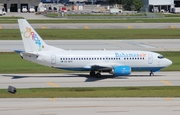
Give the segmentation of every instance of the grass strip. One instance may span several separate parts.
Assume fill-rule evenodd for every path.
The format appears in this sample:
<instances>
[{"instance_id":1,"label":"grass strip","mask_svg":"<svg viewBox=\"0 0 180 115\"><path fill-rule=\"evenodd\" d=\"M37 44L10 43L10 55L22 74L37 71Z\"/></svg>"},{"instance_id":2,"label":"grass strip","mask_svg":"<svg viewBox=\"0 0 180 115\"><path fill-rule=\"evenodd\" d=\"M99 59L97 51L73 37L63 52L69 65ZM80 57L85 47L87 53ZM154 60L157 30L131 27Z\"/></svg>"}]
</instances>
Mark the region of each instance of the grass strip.
<instances>
[{"instance_id":1,"label":"grass strip","mask_svg":"<svg viewBox=\"0 0 180 115\"><path fill-rule=\"evenodd\" d=\"M97 98L116 97L180 97L180 87L178 86L148 86L146 87L103 87L85 88L35 88L21 89L17 89L17 93L16 94L12 94L8 93L6 89L0 89L0 98L84 98Z\"/></svg>"},{"instance_id":2,"label":"grass strip","mask_svg":"<svg viewBox=\"0 0 180 115\"><path fill-rule=\"evenodd\" d=\"M44 66L33 63L25 60L21 59L20 55L16 53L4 53L0 52L0 73L61 73L68 72L64 70L60 70Z\"/></svg>"},{"instance_id":3,"label":"grass strip","mask_svg":"<svg viewBox=\"0 0 180 115\"><path fill-rule=\"evenodd\" d=\"M57 19L59 18L51 19L36 19L38 20L34 19L34 20L32 19L28 20L28 22L33 23L179 23L180 21L179 17L178 16L174 18L175 17L168 17L167 15L167 18L140 18L136 19L130 18L114 19L61 19L63 18ZM23 17L16 17L11 19L11 17L9 18L0 18L0 24L4 24L17 23L17 19L18 19ZM84 17L83 15L82 18Z\"/></svg>"},{"instance_id":4,"label":"grass strip","mask_svg":"<svg viewBox=\"0 0 180 115\"><path fill-rule=\"evenodd\" d=\"M47 67L30 62L25 60L21 59L20 55L16 53L2 53L1 51L0 56L0 73L63 73L70 72L72 71L68 71L56 69L48 67ZM170 52L158 52L160 53L171 60L172 60L173 64L170 66L166 68L162 69L162 71L180 71L180 63L179 59L180 55L180 52L172 52L168 51Z\"/></svg>"},{"instance_id":5,"label":"grass strip","mask_svg":"<svg viewBox=\"0 0 180 115\"><path fill-rule=\"evenodd\" d=\"M48 40L60 40L64 39L69 40L75 39L90 40L98 40L96 39L103 40L108 40L117 39L115 40L124 39L179 39L180 37L180 29L36 29L39 34L43 39ZM21 40L21 38L19 29L1 29L0 34L0 40Z\"/></svg>"}]
</instances>

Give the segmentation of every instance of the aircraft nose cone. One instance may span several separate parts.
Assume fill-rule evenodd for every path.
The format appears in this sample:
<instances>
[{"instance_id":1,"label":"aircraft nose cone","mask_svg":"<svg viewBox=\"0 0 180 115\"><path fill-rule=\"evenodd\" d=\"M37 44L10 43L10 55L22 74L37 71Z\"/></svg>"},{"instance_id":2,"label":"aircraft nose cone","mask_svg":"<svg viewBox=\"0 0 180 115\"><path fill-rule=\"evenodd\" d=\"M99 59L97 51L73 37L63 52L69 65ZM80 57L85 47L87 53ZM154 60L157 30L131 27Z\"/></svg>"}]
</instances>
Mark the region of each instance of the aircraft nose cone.
<instances>
[{"instance_id":1,"label":"aircraft nose cone","mask_svg":"<svg viewBox=\"0 0 180 115\"><path fill-rule=\"evenodd\" d=\"M170 66L172 63L172 61L168 59L167 60L167 66Z\"/></svg>"}]
</instances>

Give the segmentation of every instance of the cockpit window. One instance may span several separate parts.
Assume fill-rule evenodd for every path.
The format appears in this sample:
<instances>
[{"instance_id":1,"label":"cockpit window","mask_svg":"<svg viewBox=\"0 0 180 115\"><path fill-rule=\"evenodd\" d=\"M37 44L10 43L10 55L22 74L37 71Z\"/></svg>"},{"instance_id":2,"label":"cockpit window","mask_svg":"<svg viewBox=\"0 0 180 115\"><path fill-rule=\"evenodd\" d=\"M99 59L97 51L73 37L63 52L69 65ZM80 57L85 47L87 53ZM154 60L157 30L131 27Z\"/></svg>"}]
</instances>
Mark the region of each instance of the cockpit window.
<instances>
[{"instance_id":1,"label":"cockpit window","mask_svg":"<svg viewBox=\"0 0 180 115\"><path fill-rule=\"evenodd\" d=\"M158 57L159 59L163 59L165 57L163 55L159 55Z\"/></svg>"}]
</instances>

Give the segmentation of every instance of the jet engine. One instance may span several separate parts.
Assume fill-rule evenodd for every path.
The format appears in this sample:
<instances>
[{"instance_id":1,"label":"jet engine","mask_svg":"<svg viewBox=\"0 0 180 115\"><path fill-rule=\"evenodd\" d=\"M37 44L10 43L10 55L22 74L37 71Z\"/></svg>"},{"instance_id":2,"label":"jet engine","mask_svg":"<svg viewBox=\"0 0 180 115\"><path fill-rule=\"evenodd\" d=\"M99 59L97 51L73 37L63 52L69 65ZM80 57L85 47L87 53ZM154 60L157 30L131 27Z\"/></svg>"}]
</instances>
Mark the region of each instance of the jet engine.
<instances>
[{"instance_id":1,"label":"jet engine","mask_svg":"<svg viewBox=\"0 0 180 115\"><path fill-rule=\"evenodd\" d=\"M129 66L115 66L117 67L113 67L113 69L110 73L114 75L115 76L127 76L131 74L131 67Z\"/></svg>"}]
</instances>

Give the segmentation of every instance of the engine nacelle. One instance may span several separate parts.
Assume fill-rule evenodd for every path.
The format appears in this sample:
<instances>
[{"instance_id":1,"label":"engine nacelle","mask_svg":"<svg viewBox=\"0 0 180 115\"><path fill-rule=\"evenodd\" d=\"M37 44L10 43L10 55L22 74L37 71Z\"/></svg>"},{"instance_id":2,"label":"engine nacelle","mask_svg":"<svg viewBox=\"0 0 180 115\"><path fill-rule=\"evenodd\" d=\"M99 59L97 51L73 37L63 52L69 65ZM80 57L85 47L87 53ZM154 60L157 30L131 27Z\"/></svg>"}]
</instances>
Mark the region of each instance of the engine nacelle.
<instances>
[{"instance_id":1,"label":"engine nacelle","mask_svg":"<svg viewBox=\"0 0 180 115\"><path fill-rule=\"evenodd\" d=\"M127 76L131 74L131 67L129 66L117 66L113 68L113 69L110 73L114 75L115 76Z\"/></svg>"}]
</instances>

